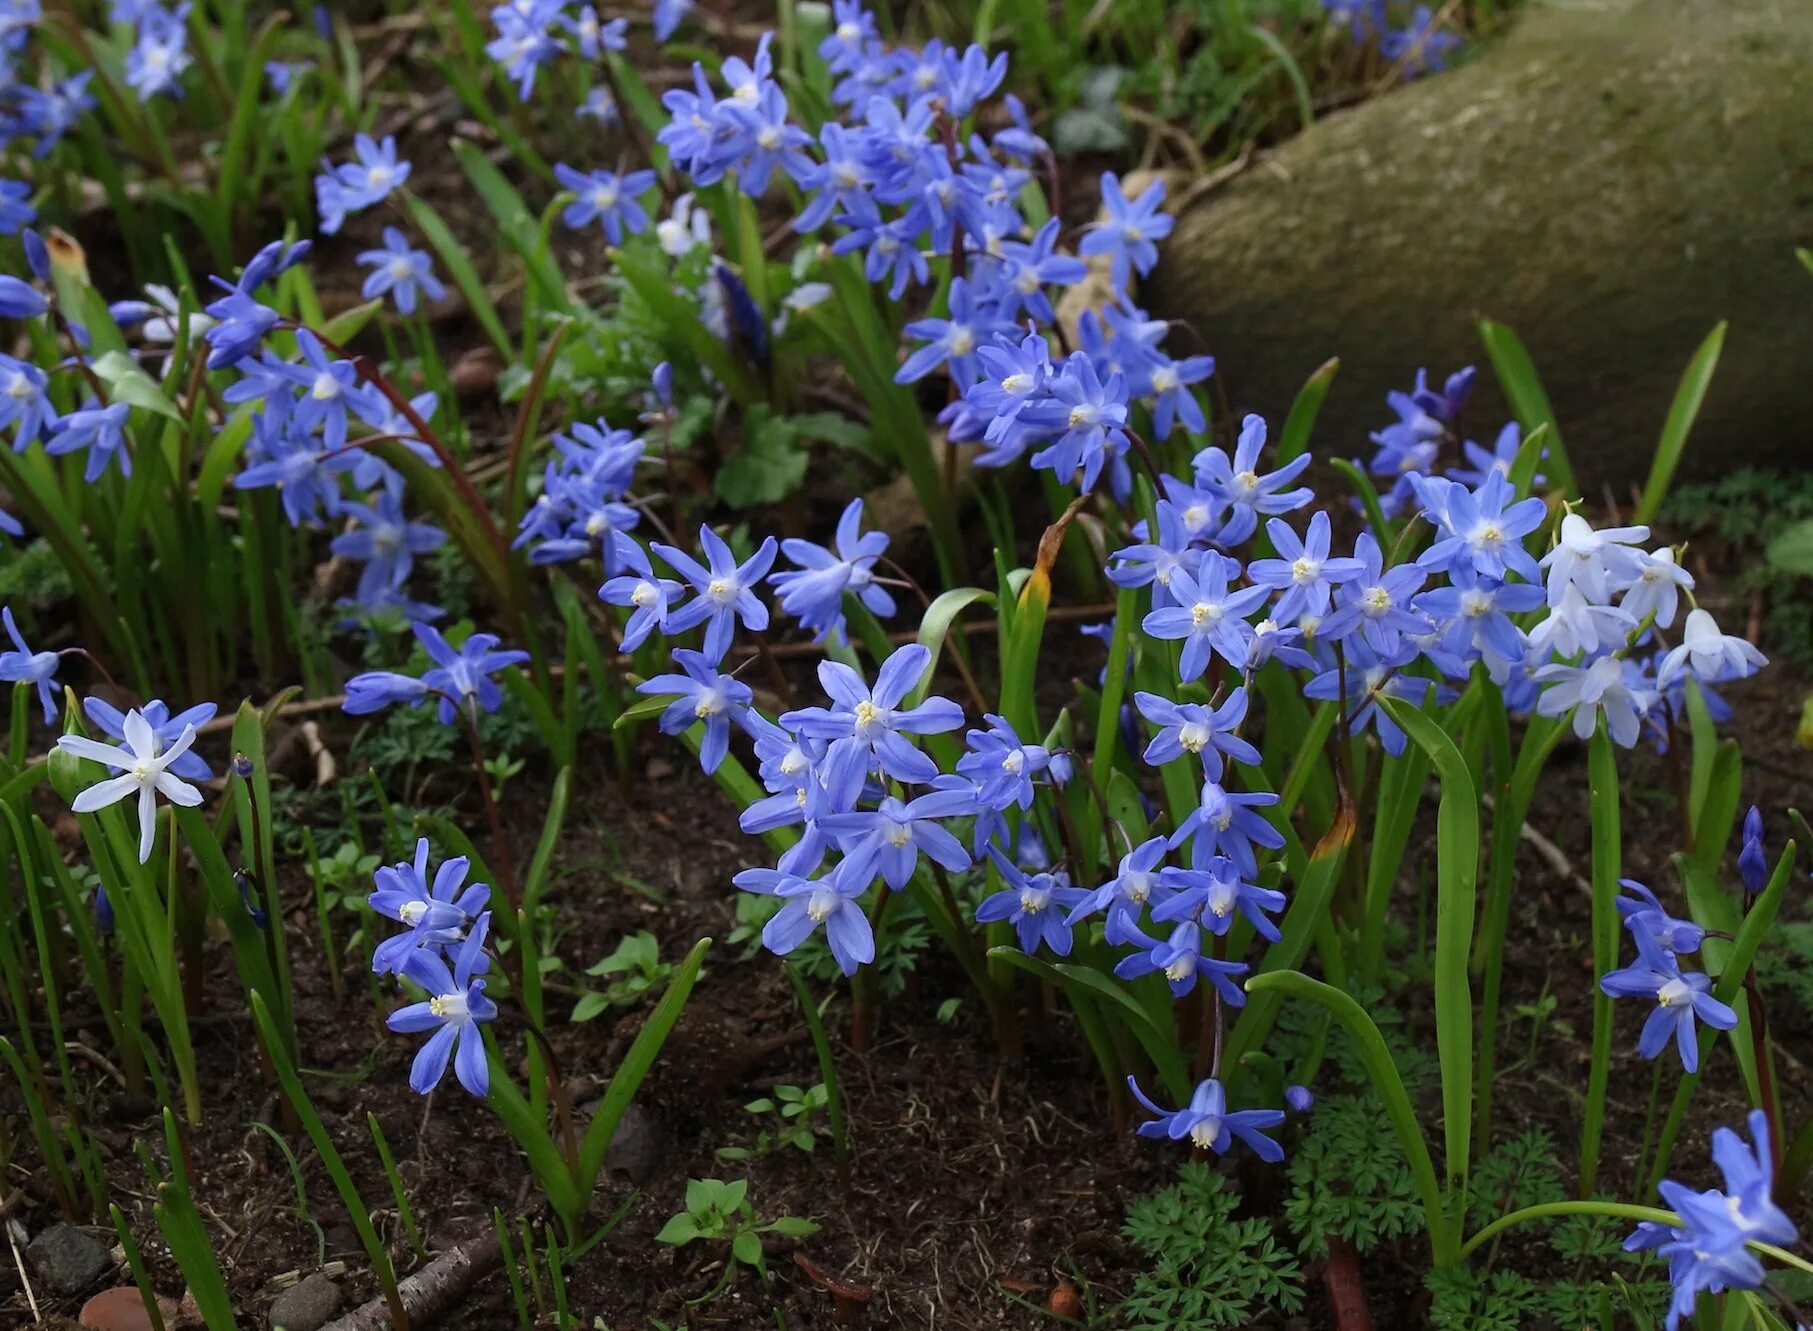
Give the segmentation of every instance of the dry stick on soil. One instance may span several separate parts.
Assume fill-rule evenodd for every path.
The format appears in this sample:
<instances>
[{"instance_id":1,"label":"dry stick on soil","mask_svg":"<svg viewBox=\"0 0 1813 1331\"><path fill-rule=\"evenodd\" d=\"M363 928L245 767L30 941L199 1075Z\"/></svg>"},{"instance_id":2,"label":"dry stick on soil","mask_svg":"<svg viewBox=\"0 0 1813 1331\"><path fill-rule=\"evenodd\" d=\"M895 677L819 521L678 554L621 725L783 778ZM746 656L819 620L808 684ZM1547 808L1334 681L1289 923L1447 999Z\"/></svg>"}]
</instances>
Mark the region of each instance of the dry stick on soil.
<instances>
[{"instance_id":1,"label":"dry stick on soil","mask_svg":"<svg viewBox=\"0 0 1813 1331\"><path fill-rule=\"evenodd\" d=\"M500 1264L501 1252L495 1230L488 1229L447 1250L421 1270L402 1281L396 1290L412 1327L425 1327L453 1307L473 1284ZM377 1299L328 1324L323 1331L383 1331L393 1325L384 1299Z\"/></svg>"}]
</instances>

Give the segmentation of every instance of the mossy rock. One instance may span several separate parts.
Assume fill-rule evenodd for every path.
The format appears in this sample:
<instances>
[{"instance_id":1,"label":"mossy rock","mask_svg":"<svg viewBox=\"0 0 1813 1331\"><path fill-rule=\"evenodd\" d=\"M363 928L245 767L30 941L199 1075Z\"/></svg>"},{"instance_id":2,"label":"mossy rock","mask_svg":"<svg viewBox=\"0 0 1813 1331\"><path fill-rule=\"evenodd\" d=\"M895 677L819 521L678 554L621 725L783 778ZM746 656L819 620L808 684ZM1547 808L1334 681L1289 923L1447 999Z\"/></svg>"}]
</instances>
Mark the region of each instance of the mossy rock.
<instances>
[{"instance_id":1,"label":"mossy rock","mask_svg":"<svg viewBox=\"0 0 1813 1331\"><path fill-rule=\"evenodd\" d=\"M1678 379L1697 345L1720 319L1731 324L1720 365L1688 450L1684 473L1714 474L1738 464L1813 466L1813 278L1796 259L1796 246L1813 246L1813 4L1803 0L1635 0L1625 3L1531 5L1510 31L1466 64L1326 119L1185 209L1144 297L1159 315L1188 320L1214 352L1236 411L1256 410L1279 422L1305 377L1331 355L1343 364L1313 440L1320 453L1363 454L1367 432L1391 419L1382 397L1424 365L1438 376L1464 363L1480 363L1483 390L1466 423L1483 440L1509 415L1488 371L1476 321L1490 316L1519 333L1542 375L1583 487L1625 495L1642 480Z\"/></svg>"}]
</instances>

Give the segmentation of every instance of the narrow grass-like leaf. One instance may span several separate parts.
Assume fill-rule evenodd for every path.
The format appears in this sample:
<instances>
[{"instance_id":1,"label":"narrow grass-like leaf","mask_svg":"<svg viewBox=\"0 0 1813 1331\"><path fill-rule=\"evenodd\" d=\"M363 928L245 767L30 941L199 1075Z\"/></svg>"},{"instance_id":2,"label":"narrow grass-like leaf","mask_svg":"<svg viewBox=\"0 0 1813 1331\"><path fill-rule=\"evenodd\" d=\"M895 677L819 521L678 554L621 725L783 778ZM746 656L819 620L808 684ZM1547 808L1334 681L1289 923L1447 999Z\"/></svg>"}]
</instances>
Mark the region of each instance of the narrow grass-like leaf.
<instances>
[{"instance_id":1,"label":"narrow grass-like leaf","mask_svg":"<svg viewBox=\"0 0 1813 1331\"><path fill-rule=\"evenodd\" d=\"M1592 946L1595 981L1617 967L1620 919L1617 907L1622 860L1620 789L1611 739L1601 722L1589 744L1589 800L1592 846ZM1612 998L1595 982L1593 989L1593 1036L1588 1088L1583 1122L1578 1184L1578 1196L1588 1199L1596 1188L1609 1082L1614 1019Z\"/></svg>"},{"instance_id":2,"label":"narrow grass-like leaf","mask_svg":"<svg viewBox=\"0 0 1813 1331\"><path fill-rule=\"evenodd\" d=\"M582 1195L590 1196L621 1117L633 1100L691 994L712 941L704 937L697 942L674 973L667 990L619 1064L587 1129L581 1146L577 1179Z\"/></svg>"},{"instance_id":3,"label":"narrow grass-like leaf","mask_svg":"<svg viewBox=\"0 0 1813 1331\"><path fill-rule=\"evenodd\" d=\"M369 1211L325 1127L305 1091L280 1033L260 991L253 989L249 996L254 1019L262 1036L280 1084L336 1188L378 1280L394 1326L405 1327L410 1323L397 1289L394 1271L386 1247L372 1225Z\"/></svg>"},{"instance_id":4,"label":"narrow grass-like leaf","mask_svg":"<svg viewBox=\"0 0 1813 1331\"><path fill-rule=\"evenodd\" d=\"M1340 366L1339 358L1331 358L1316 370L1306 382L1294 401L1280 435L1275 465L1281 467L1307 451L1311 433L1324 401Z\"/></svg>"},{"instance_id":5,"label":"narrow grass-like leaf","mask_svg":"<svg viewBox=\"0 0 1813 1331\"><path fill-rule=\"evenodd\" d=\"M1549 429L1547 472L1551 486L1569 496L1576 494L1575 479L1550 402L1531 358L1516 334L1506 326L1488 319L1480 321L1479 332L1507 400L1526 433L1546 424Z\"/></svg>"},{"instance_id":6,"label":"narrow grass-like leaf","mask_svg":"<svg viewBox=\"0 0 1813 1331\"><path fill-rule=\"evenodd\" d=\"M429 241L477 320L507 363L513 359L514 345L484 283L462 245L432 207L418 197L405 194L404 202L418 228Z\"/></svg>"},{"instance_id":7,"label":"narrow grass-like leaf","mask_svg":"<svg viewBox=\"0 0 1813 1331\"><path fill-rule=\"evenodd\" d=\"M1319 1003L1339 1021L1353 1042L1373 1088L1385 1108L1421 1199L1435 1265L1440 1269L1454 1265L1458 1258L1458 1236L1444 1209L1443 1194L1428 1147L1400 1075L1380 1031L1367 1011L1349 994L1291 969L1254 975L1247 983L1249 994L1256 995L1274 991Z\"/></svg>"},{"instance_id":8,"label":"narrow grass-like leaf","mask_svg":"<svg viewBox=\"0 0 1813 1331\"><path fill-rule=\"evenodd\" d=\"M1383 699L1391 716L1427 754L1442 783L1437 822L1438 858L1434 990L1435 1023L1442 1086L1446 1173L1450 1185L1464 1184L1469 1168L1473 1074L1473 1006L1468 973L1469 951L1473 937L1480 847L1478 798L1468 763L1440 723L1401 700Z\"/></svg>"},{"instance_id":9,"label":"narrow grass-like leaf","mask_svg":"<svg viewBox=\"0 0 1813 1331\"><path fill-rule=\"evenodd\" d=\"M1702 342L1688 365L1671 404L1657 448L1633 518L1634 523L1646 525L1653 521L1659 512L1718 363L1728 324L1721 320Z\"/></svg>"}]
</instances>

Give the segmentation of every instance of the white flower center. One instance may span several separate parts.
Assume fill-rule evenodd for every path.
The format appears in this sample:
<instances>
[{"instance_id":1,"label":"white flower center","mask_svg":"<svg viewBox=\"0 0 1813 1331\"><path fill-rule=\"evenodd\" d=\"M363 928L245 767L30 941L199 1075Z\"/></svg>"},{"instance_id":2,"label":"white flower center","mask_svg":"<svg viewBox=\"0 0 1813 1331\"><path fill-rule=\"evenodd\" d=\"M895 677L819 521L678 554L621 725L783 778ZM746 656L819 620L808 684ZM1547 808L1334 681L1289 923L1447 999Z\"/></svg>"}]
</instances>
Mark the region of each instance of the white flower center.
<instances>
[{"instance_id":1,"label":"white flower center","mask_svg":"<svg viewBox=\"0 0 1813 1331\"><path fill-rule=\"evenodd\" d=\"M1081 428L1094 425L1096 421L1096 409L1088 404L1080 404L1071 408L1067 420L1070 428Z\"/></svg>"},{"instance_id":2,"label":"white flower center","mask_svg":"<svg viewBox=\"0 0 1813 1331\"><path fill-rule=\"evenodd\" d=\"M315 377L311 390L311 395L315 400L324 402L334 400L340 396L341 386L336 378L331 373L321 372Z\"/></svg>"},{"instance_id":3,"label":"white flower center","mask_svg":"<svg viewBox=\"0 0 1813 1331\"><path fill-rule=\"evenodd\" d=\"M1179 742L1182 747L1192 753L1200 753L1209 743L1212 737L1211 728L1199 722L1189 722L1180 727Z\"/></svg>"},{"instance_id":4,"label":"white flower center","mask_svg":"<svg viewBox=\"0 0 1813 1331\"><path fill-rule=\"evenodd\" d=\"M417 901L405 902L399 909L398 914L400 921L406 925L413 927L427 912L427 904Z\"/></svg>"},{"instance_id":5,"label":"white flower center","mask_svg":"<svg viewBox=\"0 0 1813 1331\"><path fill-rule=\"evenodd\" d=\"M1192 625L1199 629L1217 624L1224 613L1220 605L1203 602L1199 602L1191 608Z\"/></svg>"},{"instance_id":6,"label":"white flower center","mask_svg":"<svg viewBox=\"0 0 1813 1331\"><path fill-rule=\"evenodd\" d=\"M1291 570L1293 580L1301 585L1315 582L1321 574L1321 561L1304 555L1293 562Z\"/></svg>"},{"instance_id":7,"label":"white flower center","mask_svg":"<svg viewBox=\"0 0 1813 1331\"><path fill-rule=\"evenodd\" d=\"M432 997L429 1001L430 1013L448 1023L463 1021L470 1016L467 994L463 992L453 992Z\"/></svg>"},{"instance_id":8,"label":"white flower center","mask_svg":"<svg viewBox=\"0 0 1813 1331\"><path fill-rule=\"evenodd\" d=\"M734 598L736 591L736 586L733 580L726 578L713 578L707 586L707 595L720 603L726 602Z\"/></svg>"},{"instance_id":9,"label":"white flower center","mask_svg":"<svg viewBox=\"0 0 1813 1331\"><path fill-rule=\"evenodd\" d=\"M1029 391L1032 385L1031 375L1016 372L1003 379L1000 385L1003 391L1011 395L1020 395Z\"/></svg>"},{"instance_id":10,"label":"white flower center","mask_svg":"<svg viewBox=\"0 0 1813 1331\"><path fill-rule=\"evenodd\" d=\"M1176 958L1164 968L1164 973L1168 981L1179 982L1191 977L1196 968L1196 956L1191 953L1184 953Z\"/></svg>"},{"instance_id":11,"label":"white flower center","mask_svg":"<svg viewBox=\"0 0 1813 1331\"><path fill-rule=\"evenodd\" d=\"M725 702L721 693L716 688L701 693L696 701L694 709L696 717L703 720L716 716L725 710Z\"/></svg>"},{"instance_id":12,"label":"white flower center","mask_svg":"<svg viewBox=\"0 0 1813 1331\"><path fill-rule=\"evenodd\" d=\"M404 281L412 276L413 268L409 259L403 256L398 256L391 259L388 264L388 272L394 281Z\"/></svg>"},{"instance_id":13,"label":"white flower center","mask_svg":"<svg viewBox=\"0 0 1813 1331\"><path fill-rule=\"evenodd\" d=\"M1392 608L1392 599L1388 590L1381 585L1375 585L1367 590L1364 597L1365 608L1369 614L1382 615Z\"/></svg>"},{"instance_id":14,"label":"white flower center","mask_svg":"<svg viewBox=\"0 0 1813 1331\"><path fill-rule=\"evenodd\" d=\"M658 603L658 591L652 584L646 581L641 581L632 592L630 598L632 604L640 608L648 608Z\"/></svg>"},{"instance_id":15,"label":"white flower center","mask_svg":"<svg viewBox=\"0 0 1813 1331\"><path fill-rule=\"evenodd\" d=\"M1672 1008L1686 1005L1691 1002L1692 990L1681 978L1672 978L1660 987L1657 994L1658 1005L1665 1008Z\"/></svg>"}]
</instances>

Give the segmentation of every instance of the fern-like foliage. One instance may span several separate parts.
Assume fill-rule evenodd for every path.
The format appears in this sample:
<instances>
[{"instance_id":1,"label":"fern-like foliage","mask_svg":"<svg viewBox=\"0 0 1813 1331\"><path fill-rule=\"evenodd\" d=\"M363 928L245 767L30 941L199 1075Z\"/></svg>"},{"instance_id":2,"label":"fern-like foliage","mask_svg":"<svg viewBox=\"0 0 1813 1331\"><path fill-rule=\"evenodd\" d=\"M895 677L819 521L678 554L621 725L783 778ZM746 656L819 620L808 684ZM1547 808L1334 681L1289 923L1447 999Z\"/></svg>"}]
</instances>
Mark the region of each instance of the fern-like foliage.
<instances>
[{"instance_id":1,"label":"fern-like foliage","mask_svg":"<svg viewBox=\"0 0 1813 1331\"><path fill-rule=\"evenodd\" d=\"M1330 1238L1339 1237L1362 1253L1384 1242L1422 1231L1425 1224L1416 1188L1384 1109L1374 1099L1342 1094L1319 1100L1303 1139L1287 1166L1292 1191L1283 1211L1306 1256L1326 1257Z\"/></svg>"},{"instance_id":2,"label":"fern-like foliage","mask_svg":"<svg viewBox=\"0 0 1813 1331\"><path fill-rule=\"evenodd\" d=\"M1183 1166L1176 1184L1130 1204L1124 1231L1150 1264L1136 1279L1132 1293L1119 1305L1119 1324L1136 1331L1203 1331L1250 1326L1267 1309L1289 1315L1303 1307L1302 1273L1295 1255L1263 1218L1234 1219L1239 1200L1220 1175L1194 1160Z\"/></svg>"},{"instance_id":3,"label":"fern-like foliage","mask_svg":"<svg viewBox=\"0 0 1813 1331\"><path fill-rule=\"evenodd\" d=\"M1557 1163L1553 1139L1547 1131L1539 1128L1524 1132L1499 1146L1477 1164L1470 1177L1468 1200L1470 1214L1476 1226L1482 1226L1510 1212L1532 1206L1562 1200L1566 1195Z\"/></svg>"}]
</instances>

